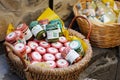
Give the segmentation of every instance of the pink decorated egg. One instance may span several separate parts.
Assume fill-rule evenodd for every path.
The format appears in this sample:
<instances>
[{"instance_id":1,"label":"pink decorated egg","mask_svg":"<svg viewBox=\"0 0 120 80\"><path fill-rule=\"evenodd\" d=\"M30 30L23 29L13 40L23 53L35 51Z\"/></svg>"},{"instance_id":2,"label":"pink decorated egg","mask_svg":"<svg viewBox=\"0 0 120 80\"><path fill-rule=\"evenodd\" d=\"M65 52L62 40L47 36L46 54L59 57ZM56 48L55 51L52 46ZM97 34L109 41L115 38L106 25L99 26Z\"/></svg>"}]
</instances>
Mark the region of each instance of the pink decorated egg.
<instances>
[{"instance_id":1,"label":"pink decorated egg","mask_svg":"<svg viewBox=\"0 0 120 80\"><path fill-rule=\"evenodd\" d=\"M60 59L56 61L56 64L58 68L62 68L70 66L69 65L69 63L64 59Z\"/></svg>"},{"instance_id":2,"label":"pink decorated egg","mask_svg":"<svg viewBox=\"0 0 120 80\"><path fill-rule=\"evenodd\" d=\"M27 55L28 53L32 53L30 52L32 51L30 47L26 45L26 51Z\"/></svg>"},{"instance_id":3,"label":"pink decorated egg","mask_svg":"<svg viewBox=\"0 0 120 80\"><path fill-rule=\"evenodd\" d=\"M59 42L64 43L68 42L67 41L66 37L62 36L60 37L59 38Z\"/></svg>"},{"instance_id":4,"label":"pink decorated egg","mask_svg":"<svg viewBox=\"0 0 120 80\"><path fill-rule=\"evenodd\" d=\"M69 41L63 44L65 45L63 46L68 47L70 43L70 42Z\"/></svg>"},{"instance_id":5,"label":"pink decorated egg","mask_svg":"<svg viewBox=\"0 0 120 80\"><path fill-rule=\"evenodd\" d=\"M39 46L38 45L37 43L33 41L29 41L28 44L28 45L32 50L36 50L34 49Z\"/></svg>"},{"instance_id":6,"label":"pink decorated egg","mask_svg":"<svg viewBox=\"0 0 120 80\"><path fill-rule=\"evenodd\" d=\"M5 40L10 43L15 43L17 38L17 34L14 32L9 33L6 37Z\"/></svg>"},{"instance_id":7,"label":"pink decorated egg","mask_svg":"<svg viewBox=\"0 0 120 80\"><path fill-rule=\"evenodd\" d=\"M55 55L56 59L62 59L63 58L61 54L62 53L56 53Z\"/></svg>"},{"instance_id":8,"label":"pink decorated egg","mask_svg":"<svg viewBox=\"0 0 120 80\"><path fill-rule=\"evenodd\" d=\"M49 47L48 49L47 47L47 52L53 54L54 54L58 53L58 49L57 49L53 47Z\"/></svg>"},{"instance_id":9,"label":"pink decorated egg","mask_svg":"<svg viewBox=\"0 0 120 80\"><path fill-rule=\"evenodd\" d=\"M54 42L56 43L52 43L51 46L57 48L58 49L62 47L63 46L62 43L58 42Z\"/></svg>"},{"instance_id":10,"label":"pink decorated egg","mask_svg":"<svg viewBox=\"0 0 120 80\"><path fill-rule=\"evenodd\" d=\"M22 43L18 43L14 45L15 49L21 54L24 55L26 52L26 46Z\"/></svg>"},{"instance_id":11,"label":"pink decorated egg","mask_svg":"<svg viewBox=\"0 0 120 80\"><path fill-rule=\"evenodd\" d=\"M42 55L46 53L46 49L40 46L36 47L35 51L37 51Z\"/></svg>"},{"instance_id":12,"label":"pink decorated egg","mask_svg":"<svg viewBox=\"0 0 120 80\"><path fill-rule=\"evenodd\" d=\"M59 50L61 54L65 48L66 47L61 47Z\"/></svg>"},{"instance_id":13,"label":"pink decorated egg","mask_svg":"<svg viewBox=\"0 0 120 80\"><path fill-rule=\"evenodd\" d=\"M51 45L47 42L45 41L41 41L40 40L39 45L45 48L49 48L50 46Z\"/></svg>"},{"instance_id":14,"label":"pink decorated egg","mask_svg":"<svg viewBox=\"0 0 120 80\"><path fill-rule=\"evenodd\" d=\"M49 64L50 68L55 68L56 67L56 63L53 61L46 61L47 64Z\"/></svg>"},{"instance_id":15,"label":"pink decorated egg","mask_svg":"<svg viewBox=\"0 0 120 80\"><path fill-rule=\"evenodd\" d=\"M31 56L32 60L37 61L41 61L42 59L42 57L39 52L35 51L31 53Z\"/></svg>"},{"instance_id":16,"label":"pink decorated egg","mask_svg":"<svg viewBox=\"0 0 120 80\"><path fill-rule=\"evenodd\" d=\"M52 54L44 54L43 57L44 60L47 61L54 61L55 60L55 56Z\"/></svg>"}]
</instances>

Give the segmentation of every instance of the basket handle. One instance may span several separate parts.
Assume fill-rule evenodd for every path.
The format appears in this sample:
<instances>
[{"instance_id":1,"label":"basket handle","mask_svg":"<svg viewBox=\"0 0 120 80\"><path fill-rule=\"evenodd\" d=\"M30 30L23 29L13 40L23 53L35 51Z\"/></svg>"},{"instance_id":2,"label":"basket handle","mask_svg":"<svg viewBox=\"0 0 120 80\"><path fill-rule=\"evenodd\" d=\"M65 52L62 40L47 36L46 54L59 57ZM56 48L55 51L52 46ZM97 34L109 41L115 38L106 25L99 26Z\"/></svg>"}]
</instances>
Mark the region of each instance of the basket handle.
<instances>
[{"instance_id":1,"label":"basket handle","mask_svg":"<svg viewBox=\"0 0 120 80\"><path fill-rule=\"evenodd\" d=\"M22 62L25 70L27 67L27 66L23 58L18 51L16 51L14 47L12 47L14 46L9 43L5 41L4 44L5 46L10 48L13 52L13 54L20 58L20 59ZM7 55L8 57L8 54Z\"/></svg>"},{"instance_id":2,"label":"basket handle","mask_svg":"<svg viewBox=\"0 0 120 80\"><path fill-rule=\"evenodd\" d=\"M90 38L91 30L92 32L92 27L90 21L86 18L82 16L75 16L72 20L69 26L68 25L68 30L70 27L71 29L74 22L77 18L81 18L87 21L87 22L89 26L89 31L86 38L89 39Z\"/></svg>"}]
</instances>

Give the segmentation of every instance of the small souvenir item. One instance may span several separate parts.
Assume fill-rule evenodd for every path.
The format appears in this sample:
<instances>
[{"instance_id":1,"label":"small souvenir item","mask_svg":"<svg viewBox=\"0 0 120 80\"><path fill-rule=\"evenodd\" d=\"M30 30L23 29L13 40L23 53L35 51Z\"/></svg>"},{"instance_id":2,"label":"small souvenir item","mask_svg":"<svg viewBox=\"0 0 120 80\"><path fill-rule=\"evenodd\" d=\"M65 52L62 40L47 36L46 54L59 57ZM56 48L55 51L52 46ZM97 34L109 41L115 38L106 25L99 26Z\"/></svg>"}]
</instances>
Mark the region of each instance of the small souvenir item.
<instances>
[{"instance_id":1,"label":"small souvenir item","mask_svg":"<svg viewBox=\"0 0 120 80\"><path fill-rule=\"evenodd\" d=\"M90 4L90 2L86 2L86 5L84 10L82 11L83 15L86 15L87 14L89 10L88 11Z\"/></svg>"},{"instance_id":2,"label":"small souvenir item","mask_svg":"<svg viewBox=\"0 0 120 80\"><path fill-rule=\"evenodd\" d=\"M59 49L60 53L66 48L64 47L62 47Z\"/></svg>"},{"instance_id":3,"label":"small souvenir item","mask_svg":"<svg viewBox=\"0 0 120 80\"><path fill-rule=\"evenodd\" d=\"M70 43L70 42L69 41L63 44L65 45L63 46L68 47Z\"/></svg>"},{"instance_id":4,"label":"small souvenir item","mask_svg":"<svg viewBox=\"0 0 120 80\"><path fill-rule=\"evenodd\" d=\"M50 24L56 24L58 28L59 34L59 36L62 36L63 35L62 30L62 22L58 19L54 20L52 20L51 19Z\"/></svg>"},{"instance_id":5,"label":"small souvenir item","mask_svg":"<svg viewBox=\"0 0 120 80\"><path fill-rule=\"evenodd\" d=\"M76 40L72 40L74 41L71 41L69 45L72 50L73 48L76 52L80 53L83 53L82 43L81 45L80 41Z\"/></svg>"},{"instance_id":6,"label":"small souvenir item","mask_svg":"<svg viewBox=\"0 0 120 80\"><path fill-rule=\"evenodd\" d=\"M41 41L40 40L39 45L45 48L49 48L50 46L51 45L47 42L45 41Z\"/></svg>"},{"instance_id":7,"label":"small souvenir item","mask_svg":"<svg viewBox=\"0 0 120 80\"><path fill-rule=\"evenodd\" d=\"M60 54L62 53L56 53L55 55L56 59L63 59L62 55Z\"/></svg>"},{"instance_id":8,"label":"small souvenir item","mask_svg":"<svg viewBox=\"0 0 120 80\"><path fill-rule=\"evenodd\" d=\"M48 49L47 47L47 52L53 54L59 53L58 52L58 50L57 49L53 47L49 47Z\"/></svg>"},{"instance_id":9,"label":"small souvenir item","mask_svg":"<svg viewBox=\"0 0 120 80\"><path fill-rule=\"evenodd\" d=\"M67 41L67 40L64 36L60 36L62 37L59 37L59 42L64 43L68 42Z\"/></svg>"},{"instance_id":10,"label":"small souvenir item","mask_svg":"<svg viewBox=\"0 0 120 80\"><path fill-rule=\"evenodd\" d=\"M31 31L33 34L35 38L39 40L44 38L46 36L45 31L46 30L43 30L42 26L39 24L32 22L30 24L31 26L30 27Z\"/></svg>"},{"instance_id":11,"label":"small souvenir item","mask_svg":"<svg viewBox=\"0 0 120 80\"><path fill-rule=\"evenodd\" d=\"M22 43L26 44L25 36L24 35L22 31L16 30L15 32L17 35L17 41Z\"/></svg>"},{"instance_id":12,"label":"small souvenir item","mask_svg":"<svg viewBox=\"0 0 120 80\"><path fill-rule=\"evenodd\" d=\"M27 44L26 46L26 50L25 59L29 61L33 61L32 60L31 56L32 50Z\"/></svg>"},{"instance_id":13,"label":"small souvenir item","mask_svg":"<svg viewBox=\"0 0 120 80\"><path fill-rule=\"evenodd\" d=\"M110 4L110 2L107 2L106 5L106 10L105 8L106 13L110 18L111 22L116 22L117 18L116 14L115 13L111 7Z\"/></svg>"},{"instance_id":14,"label":"small souvenir item","mask_svg":"<svg viewBox=\"0 0 120 80\"><path fill-rule=\"evenodd\" d=\"M81 16L82 14L82 7L81 3L77 3L76 6L78 10L78 12Z\"/></svg>"},{"instance_id":15,"label":"small souvenir item","mask_svg":"<svg viewBox=\"0 0 120 80\"><path fill-rule=\"evenodd\" d=\"M32 60L41 62L42 58L42 57L39 52L35 51L31 53L31 56Z\"/></svg>"},{"instance_id":16,"label":"small souvenir item","mask_svg":"<svg viewBox=\"0 0 120 80\"><path fill-rule=\"evenodd\" d=\"M54 42L56 43L52 43L51 46L57 48L58 49L62 47L63 46L62 43L58 42Z\"/></svg>"},{"instance_id":17,"label":"small souvenir item","mask_svg":"<svg viewBox=\"0 0 120 80\"><path fill-rule=\"evenodd\" d=\"M47 53L43 55L43 59L46 61L54 61L55 60L55 56L53 54Z\"/></svg>"},{"instance_id":18,"label":"small souvenir item","mask_svg":"<svg viewBox=\"0 0 120 80\"><path fill-rule=\"evenodd\" d=\"M90 7L89 9L88 7L87 17L90 18L88 17L93 17L93 19L96 15L95 10Z\"/></svg>"},{"instance_id":19,"label":"small souvenir item","mask_svg":"<svg viewBox=\"0 0 120 80\"><path fill-rule=\"evenodd\" d=\"M46 53L46 49L40 46L39 46L35 48L35 51L37 51L42 55Z\"/></svg>"},{"instance_id":20,"label":"small souvenir item","mask_svg":"<svg viewBox=\"0 0 120 80\"><path fill-rule=\"evenodd\" d=\"M14 46L14 47L23 57L25 55L26 51L26 46L22 43L16 43Z\"/></svg>"},{"instance_id":21,"label":"small souvenir item","mask_svg":"<svg viewBox=\"0 0 120 80\"><path fill-rule=\"evenodd\" d=\"M26 46L26 52L27 54L31 53L32 50L31 49L29 46Z\"/></svg>"},{"instance_id":22,"label":"small souvenir item","mask_svg":"<svg viewBox=\"0 0 120 80\"><path fill-rule=\"evenodd\" d=\"M105 13L103 8L99 8L99 17L98 18L101 22L106 23L107 23L111 22L110 17L108 17Z\"/></svg>"},{"instance_id":23,"label":"small souvenir item","mask_svg":"<svg viewBox=\"0 0 120 80\"><path fill-rule=\"evenodd\" d=\"M29 26L30 30L35 26L39 24L39 22L37 21L32 21Z\"/></svg>"},{"instance_id":24,"label":"small souvenir item","mask_svg":"<svg viewBox=\"0 0 120 80\"><path fill-rule=\"evenodd\" d=\"M17 34L14 32L12 32L8 34L5 39L7 42L12 43L12 44L16 42L17 38Z\"/></svg>"},{"instance_id":25,"label":"small souvenir item","mask_svg":"<svg viewBox=\"0 0 120 80\"><path fill-rule=\"evenodd\" d=\"M26 41L34 39L33 38L33 36L29 28L25 23L22 23L18 25L16 29L17 30L18 30L22 31L25 35L25 39Z\"/></svg>"},{"instance_id":26,"label":"small souvenir item","mask_svg":"<svg viewBox=\"0 0 120 80\"><path fill-rule=\"evenodd\" d=\"M56 61L56 64L58 68L62 68L70 66L69 65L69 63L64 59L60 59Z\"/></svg>"},{"instance_id":27,"label":"small souvenir item","mask_svg":"<svg viewBox=\"0 0 120 80\"><path fill-rule=\"evenodd\" d=\"M46 27L47 39L48 42L54 42L58 41L59 37L59 33L58 28L56 24L48 24Z\"/></svg>"},{"instance_id":28,"label":"small souvenir item","mask_svg":"<svg viewBox=\"0 0 120 80\"><path fill-rule=\"evenodd\" d=\"M77 9L82 10L82 8L81 3L77 3L76 5Z\"/></svg>"},{"instance_id":29,"label":"small souvenir item","mask_svg":"<svg viewBox=\"0 0 120 80\"><path fill-rule=\"evenodd\" d=\"M40 20L39 22L43 29L46 30L46 25L48 25L49 21L48 19L43 19L45 20Z\"/></svg>"},{"instance_id":30,"label":"small souvenir item","mask_svg":"<svg viewBox=\"0 0 120 80\"><path fill-rule=\"evenodd\" d=\"M56 63L53 61L46 61L47 64L49 64L50 68L55 68L56 67Z\"/></svg>"},{"instance_id":31,"label":"small souvenir item","mask_svg":"<svg viewBox=\"0 0 120 80\"><path fill-rule=\"evenodd\" d=\"M66 47L61 54L62 54L62 55L66 60L70 62L70 64L73 64L81 60L82 58L82 56L80 55L74 50L69 47Z\"/></svg>"},{"instance_id":32,"label":"small souvenir item","mask_svg":"<svg viewBox=\"0 0 120 80\"><path fill-rule=\"evenodd\" d=\"M47 25L49 22L49 20L47 19L42 19L44 20L40 20L39 22L41 25L45 25L43 24Z\"/></svg>"},{"instance_id":33,"label":"small souvenir item","mask_svg":"<svg viewBox=\"0 0 120 80\"><path fill-rule=\"evenodd\" d=\"M33 41L29 41L28 44L28 45L32 50L36 50L34 49L39 46L38 45L37 43Z\"/></svg>"}]
</instances>

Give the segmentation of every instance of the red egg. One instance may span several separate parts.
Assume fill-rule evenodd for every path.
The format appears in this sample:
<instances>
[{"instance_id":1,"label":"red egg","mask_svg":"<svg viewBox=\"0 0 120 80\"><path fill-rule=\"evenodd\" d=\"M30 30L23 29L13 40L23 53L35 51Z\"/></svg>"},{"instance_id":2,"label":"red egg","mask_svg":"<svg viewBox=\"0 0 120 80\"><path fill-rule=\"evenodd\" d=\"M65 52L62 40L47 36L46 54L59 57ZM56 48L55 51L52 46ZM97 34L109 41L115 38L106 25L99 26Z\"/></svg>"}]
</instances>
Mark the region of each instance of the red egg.
<instances>
[{"instance_id":1,"label":"red egg","mask_svg":"<svg viewBox=\"0 0 120 80\"><path fill-rule=\"evenodd\" d=\"M36 47L35 51L37 51L42 55L46 53L46 49L40 46Z\"/></svg>"},{"instance_id":2,"label":"red egg","mask_svg":"<svg viewBox=\"0 0 120 80\"><path fill-rule=\"evenodd\" d=\"M70 66L69 65L69 63L64 59L60 59L56 61L56 64L58 68L62 68Z\"/></svg>"},{"instance_id":3,"label":"red egg","mask_svg":"<svg viewBox=\"0 0 120 80\"><path fill-rule=\"evenodd\" d=\"M68 42L67 41L66 37L62 36L60 37L59 38L59 42L64 43Z\"/></svg>"},{"instance_id":4,"label":"red egg","mask_svg":"<svg viewBox=\"0 0 120 80\"><path fill-rule=\"evenodd\" d=\"M57 49L53 47L49 47L48 49L47 47L47 52L53 54L54 54L58 53L58 49Z\"/></svg>"},{"instance_id":5,"label":"red egg","mask_svg":"<svg viewBox=\"0 0 120 80\"><path fill-rule=\"evenodd\" d=\"M51 45L47 42L45 41L41 41L40 40L39 45L45 48L49 48L50 46Z\"/></svg>"},{"instance_id":6,"label":"red egg","mask_svg":"<svg viewBox=\"0 0 120 80\"><path fill-rule=\"evenodd\" d=\"M70 42L69 41L63 44L65 45L63 46L68 47L70 43Z\"/></svg>"},{"instance_id":7,"label":"red egg","mask_svg":"<svg viewBox=\"0 0 120 80\"><path fill-rule=\"evenodd\" d=\"M28 44L28 45L32 50L36 50L34 49L39 46L38 45L37 43L33 41L29 41Z\"/></svg>"},{"instance_id":8,"label":"red egg","mask_svg":"<svg viewBox=\"0 0 120 80\"><path fill-rule=\"evenodd\" d=\"M42 57L39 52L35 51L31 53L31 56L32 60L37 61L41 61L42 59Z\"/></svg>"},{"instance_id":9,"label":"red egg","mask_svg":"<svg viewBox=\"0 0 120 80\"><path fill-rule=\"evenodd\" d=\"M31 49L29 46L26 46L26 51L27 55L29 52L30 54L32 50Z\"/></svg>"},{"instance_id":10,"label":"red egg","mask_svg":"<svg viewBox=\"0 0 120 80\"><path fill-rule=\"evenodd\" d=\"M56 43L52 43L51 46L57 48L58 49L62 47L63 46L62 43L58 42L54 42Z\"/></svg>"},{"instance_id":11,"label":"red egg","mask_svg":"<svg viewBox=\"0 0 120 80\"><path fill-rule=\"evenodd\" d=\"M46 61L46 63L48 63L50 67L51 68L55 68L56 67L56 63L53 61Z\"/></svg>"},{"instance_id":12,"label":"red egg","mask_svg":"<svg viewBox=\"0 0 120 80\"><path fill-rule=\"evenodd\" d=\"M61 54L62 52L65 48L66 47L61 47L59 50Z\"/></svg>"},{"instance_id":13,"label":"red egg","mask_svg":"<svg viewBox=\"0 0 120 80\"><path fill-rule=\"evenodd\" d=\"M44 60L47 61L54 61L55 60L55 56L52 54L44 54L43 57Z\"/></svg>"},{"instance_id":14,"label":"red egg","mask_svg":"<svg viewBox=\"0 0 120 80\"><path fill-rule=\"evenodd\" d=\"M18 43L14 45L15 49L23 55L26 53L26 46L22 43Z\"/></svg>"},{"instance_id":15,"label":"red egg","mask_svg":"<svg viewBox=\"0 0 120 80\"><path fill-rule=\"evenodd\" d=\"M55 55L56 59L63 59L62 55L60 54L62 53L56 53Z\"/></svg>"}]
</instances>

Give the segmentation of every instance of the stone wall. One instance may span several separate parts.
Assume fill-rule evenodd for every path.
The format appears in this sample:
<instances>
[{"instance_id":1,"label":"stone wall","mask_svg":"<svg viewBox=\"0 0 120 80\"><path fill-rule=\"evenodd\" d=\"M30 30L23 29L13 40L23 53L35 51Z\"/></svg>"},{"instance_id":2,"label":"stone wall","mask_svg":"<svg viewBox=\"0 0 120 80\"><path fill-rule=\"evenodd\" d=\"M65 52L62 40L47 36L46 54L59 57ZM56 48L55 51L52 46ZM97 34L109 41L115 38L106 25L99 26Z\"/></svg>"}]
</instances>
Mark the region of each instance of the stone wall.
<instances>
[{"instance_id":1,"label":"stone wall","mask_svg":"<svg viewBox=\"0 0 120 80\"><path fill-rule=\"evenodd\" d=\"M2 41L4 39L8 23L13 23L14 26L16 26L21 22L26 22L28 25L31 20L35 20L48 6L48 1L50 0L0 0L0 17L1 19L1 15L3 17L1 20L0 18L0 22L3 21L5 22L1 22L5 24L6 25L0 24L0 29L2 32L0 35L0 41ZM71 13L72 12L72 8L73 4L78 0L54 0L54 10L60 17L61 18L64 20L66 20Z\"/></svg>"}]
</instances>

